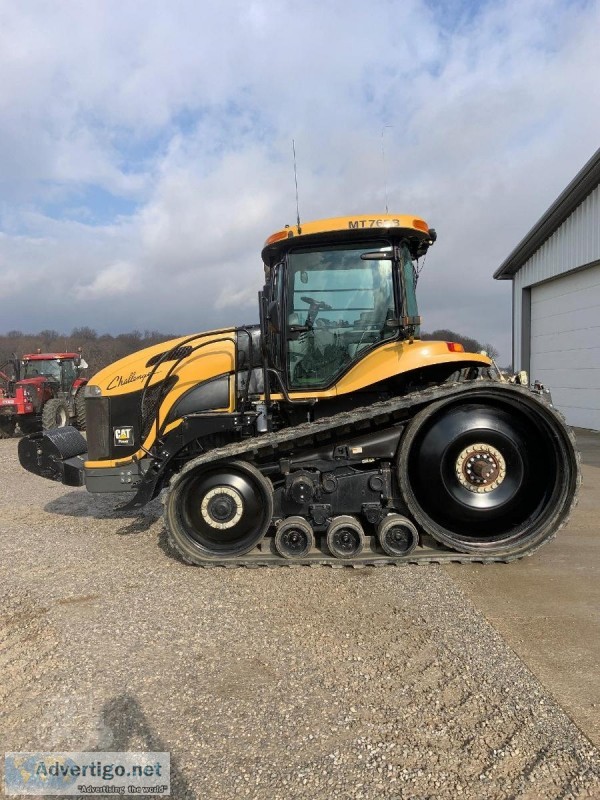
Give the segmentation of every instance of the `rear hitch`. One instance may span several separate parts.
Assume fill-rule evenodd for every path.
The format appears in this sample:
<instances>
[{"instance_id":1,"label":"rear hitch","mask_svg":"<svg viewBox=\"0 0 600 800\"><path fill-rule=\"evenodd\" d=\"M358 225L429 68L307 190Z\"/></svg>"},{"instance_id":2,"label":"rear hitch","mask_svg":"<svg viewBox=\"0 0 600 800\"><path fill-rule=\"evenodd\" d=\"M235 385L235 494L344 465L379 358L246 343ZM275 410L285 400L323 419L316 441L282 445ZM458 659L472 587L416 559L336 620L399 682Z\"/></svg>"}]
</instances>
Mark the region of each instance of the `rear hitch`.
<instances>
[{"instance_id":1,"label":"rear hitch","mask_svg":"<svg viewBox=\"0 0 600 800\"><path fill-rule=\"evenodd\" d=\"M77 429L71 426L66 426L61 428L52 429L42 433L35 433L24 437L19 441L18 450L19 461L23 468L32 473L51 480L57 481L69 486L81 486L85 484L84 463L87 457L87 442Z\"/></svg>"}]
</instances>

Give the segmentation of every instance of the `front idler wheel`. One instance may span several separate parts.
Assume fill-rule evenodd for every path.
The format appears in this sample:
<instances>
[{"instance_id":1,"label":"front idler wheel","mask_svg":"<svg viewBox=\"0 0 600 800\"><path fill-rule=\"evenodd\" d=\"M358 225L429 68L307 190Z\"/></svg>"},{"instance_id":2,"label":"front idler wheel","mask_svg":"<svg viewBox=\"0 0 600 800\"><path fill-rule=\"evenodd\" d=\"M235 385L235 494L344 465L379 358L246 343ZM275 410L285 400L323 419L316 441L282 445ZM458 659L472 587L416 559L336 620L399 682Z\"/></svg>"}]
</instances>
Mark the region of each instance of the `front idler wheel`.
<instances>
[{"instance_id":1,"label":"front idler wheel","mask_svg":"<svg viewBox=\"0 0 600 800\"><path fill-rule=\"evenodd\" d=\"M416 526L407 518L401 515L395 514L390 514L382 519L377 528L377 535L379 543L386 554L393 557L407 556L414 550L418 543L418 532Z\"/></svg>"},{"instance_id":2,"label":"front idler wheel","mask_svg":"<svg viewBox=\"0 0 600 800\"><path fill-rule=\"evenodd\" d=\"M475 383L462 397L439 401L425 408L411 420L402 438L398 462L398 479L404 501L417 524L439 542L457 551L497 557L516 557L530 552L553 535L567 517L575 495L579 479L577 458L569 431L557 413L526 390L517 387L479 388Z\"/></svg>"},{"instance_id":3,"label":"front idler wheel","mask_svg":"<svg viewBox=\"0 0 600 800\"><path fill-rule=\"evenodd\" d=\"M303 518L299 516L292 516L282 521L277 530L275 537L275 546L277 551L283 558L290 559L305 558L313 547L315 542L313 530L310 524Z\"/></svg>"},{"instance_id":4,"label":"front idler wheel","mask_svg":"<svg viewBox=\"0 0 600 800\"><path fill-rule=\"evenodd\" d=\"M326 536L327 547L334 556L341 559L351 559L357 556L362 552L364 545L364 532L362 527L358 521L354 517L347 515L343 515L334 518L328 528Z\"/></svg>"},{"instance_id":5,"label":"front idler wheel","mask_svg":"<svg viewBox=\"0 0 600 800\"><path fill-rule=\"evenodd\" d=\"M246 554L261 541L270 525L273 511L273 485L251 464L239 460L225 463L188 469L176 477L166 500L165 516L171 544L187 562L200 564L207 561L224 560Z\"/></svg>"}]
</instances>

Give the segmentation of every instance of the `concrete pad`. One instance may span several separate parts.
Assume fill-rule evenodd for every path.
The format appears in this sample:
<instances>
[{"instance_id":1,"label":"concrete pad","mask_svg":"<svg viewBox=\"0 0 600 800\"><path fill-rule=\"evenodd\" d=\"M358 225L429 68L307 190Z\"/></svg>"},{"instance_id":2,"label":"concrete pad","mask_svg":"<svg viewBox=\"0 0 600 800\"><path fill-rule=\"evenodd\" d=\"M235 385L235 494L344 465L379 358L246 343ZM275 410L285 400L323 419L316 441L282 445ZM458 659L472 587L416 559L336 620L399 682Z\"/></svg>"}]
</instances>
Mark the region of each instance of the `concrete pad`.
<instances>
[{"instance_id":1,"label":"concrete pad","mask_svg":"<svg viewBox=\"0 0 600 800\"><path fill-rule=\"evenodd\" d=\"M589 739L600 746L600 433L577 430L583 465L583 483L578 504L567 527L560 532L555 540L529 558L510 564L480 565L448 565L445 569L543 684Z\"/></svg>"},{"instance_id":2,"label":"concrete pad","mask_svg":"<svg viewBox=\"0 0 600 800\"><path fill-rule=\"evenodd\" d=\"M581 453L583 463L588 465L600 467L600 433L595 431L579 428L574 428L579 449Z\"/></svg>"}]
</instances>

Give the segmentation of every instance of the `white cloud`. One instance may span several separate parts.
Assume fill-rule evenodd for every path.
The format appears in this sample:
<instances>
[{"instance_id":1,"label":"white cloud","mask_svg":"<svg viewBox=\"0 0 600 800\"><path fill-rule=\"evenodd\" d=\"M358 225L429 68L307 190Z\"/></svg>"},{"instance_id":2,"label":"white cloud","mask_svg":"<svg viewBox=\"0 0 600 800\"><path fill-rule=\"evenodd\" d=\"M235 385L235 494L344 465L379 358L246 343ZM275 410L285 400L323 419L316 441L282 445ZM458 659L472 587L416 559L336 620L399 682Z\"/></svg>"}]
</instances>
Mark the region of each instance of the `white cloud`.
<instances>
[{"instance_id":1,"label":"white cloud","mask_svg":"<svg viewBox=\"0 0 600 800\"><path fill-rule=\"evenodd\" d=\"M236 289L230 282L226 282L216 299L215 306L218 310L240 307L242 308L247 307L257 299L257 292L253 287L248 287L240 289Z\"/></svg>"},{"instance_id":2,"label":"white cloud","mask_svg":"<svg viewBox=\"0 0 600 800\"><path fill-rule=\"evenodd\" d=\"M130 298L135 295L138 286L141 281L140 270L134 265L126 262L120 261L106 267L96 274L91 282L82 284L74 283L74 295L79 300L85 301L96 300L105 301L115 297L125 297Z\"/></svg>"},{"instance_id":3,"label":"white cloud","mask_svg":"<svg viewBox=\"0 0 600 800\"><path fill-rule=\"evenodd\" d=\"M598 146L600 97L599 3L531 0L435 7L423 0L360 3L244 1L124 4L111 0L66 5L42 0L32 5L3 4L0 15L0 284L7 305L3 326L38 329L86 324L102 330L161 328L166 331L188 331L257 319L256 294L263 280L259 252L267 234L296 218L290 139L296 140L302 218L384 210L386 185L390 209L422 215L440 232L420 282L420 305L426 328L450 327L496 344L509 359L510 327L509 286L492 281L492 272Z\"/></svg>"}]
</instances>

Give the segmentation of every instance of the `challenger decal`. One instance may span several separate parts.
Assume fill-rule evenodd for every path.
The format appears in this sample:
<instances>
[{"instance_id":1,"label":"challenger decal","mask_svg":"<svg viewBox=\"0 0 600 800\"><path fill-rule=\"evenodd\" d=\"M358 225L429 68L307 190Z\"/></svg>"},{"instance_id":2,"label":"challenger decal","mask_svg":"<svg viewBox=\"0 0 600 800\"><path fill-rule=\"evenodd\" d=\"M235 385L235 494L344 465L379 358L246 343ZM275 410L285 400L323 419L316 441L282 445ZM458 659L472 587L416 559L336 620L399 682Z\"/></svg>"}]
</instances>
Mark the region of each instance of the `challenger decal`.
<instances>
[{"instance_id":1,"label":"challenger decal","mask_svg":"<svg viewBox=\"0 0 600 800\"><path fill-rule=\"evenodd\" d=\"M147 372L142 374L138 374L133 370L127 377L120 375L115 376L109 383L106 388L109 390L120 387L135 382L142 381L148 378L151 372Z\"/></svg>"}]
</instances>

